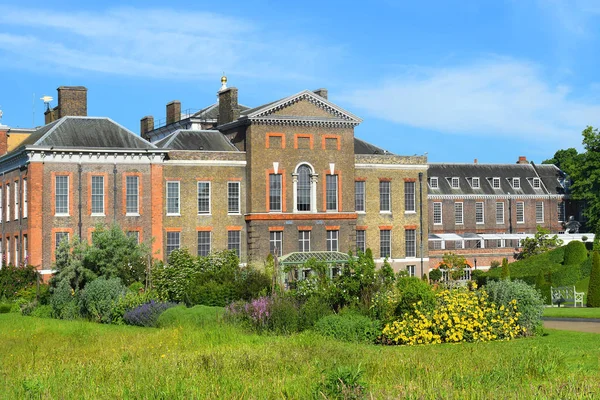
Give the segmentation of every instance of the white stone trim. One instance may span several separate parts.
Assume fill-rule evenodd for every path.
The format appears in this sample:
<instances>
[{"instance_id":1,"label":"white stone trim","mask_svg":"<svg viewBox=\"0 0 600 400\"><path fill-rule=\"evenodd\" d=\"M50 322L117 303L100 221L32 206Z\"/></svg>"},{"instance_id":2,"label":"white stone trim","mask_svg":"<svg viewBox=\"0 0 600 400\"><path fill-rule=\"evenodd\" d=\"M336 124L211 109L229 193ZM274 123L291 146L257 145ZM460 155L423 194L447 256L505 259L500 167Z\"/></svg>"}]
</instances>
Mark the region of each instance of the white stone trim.
<instances>
[{"instance_id":1,"label":"white stone trim","mask_svg":"<svg viewBox=\"0 0 600 400\"><path fill-rule=\"evenodd\" d=\"M512 199L562 199L567 197L566 195L556 194L537 194L531 195L517 194L513 195L503 194L494 195L474 194L430 194L426 197L430 200L457 199L505 199L503 200Z\"/></svg>"},{"instance_id":2,"label":"white stone trim","mask_svg":"<svg viewBox=\"0 0 600 400\"><path fill-rule=\"evenodd\" d=\"M356 169L381 169L402 170L428 170L428 164L374 164L356 163L355 166Z\"/></svg>"},{"instance_id":3,"label":"white stone trim","mask_svg":"<svg viewBox=\"0 0 600 400\"><path fill-rule=\"evenodd\" d=\"M248 161L242 160L165 160L164 163L166 165L186 165L209 166L214 166L237 167L246 167Z\"/></svg>"}]
</instances>

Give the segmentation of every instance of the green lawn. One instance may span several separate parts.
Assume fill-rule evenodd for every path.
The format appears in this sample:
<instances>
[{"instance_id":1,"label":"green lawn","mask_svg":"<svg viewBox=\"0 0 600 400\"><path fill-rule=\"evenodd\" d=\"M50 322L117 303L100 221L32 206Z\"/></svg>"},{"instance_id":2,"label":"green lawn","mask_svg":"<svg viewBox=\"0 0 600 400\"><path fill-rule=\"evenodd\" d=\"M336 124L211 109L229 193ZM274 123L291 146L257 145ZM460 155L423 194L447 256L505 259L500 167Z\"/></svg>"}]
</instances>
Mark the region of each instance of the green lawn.
<instances>
[{"instance_id":1,"label":"green lawn","mask_svg":"<svg viewBox=\"0 0 600 400\"><path fill-rule=\"evenodd\" d=\"M72 322L4 314L0 315L0 398L75 398L106 399L121 398L136 399L221 398L251 399L264 398L312 398L316 386L329 373L340 366L363 371L363 379L368 385L367 398L566 398L593 397L593 393L600 393L600 335L549 330L548 335L505 342L409 347L390 347L341 343L308 332L287 337L248 334L219 320L220 310L206 307L191 309L171 309L161 319L163 328L139 328L124 326L111 326L79 321Z\"/></svg>"},{"instance_id":2,"label":"green lawn","mask_svg":"<svg viewBox=\"0 0 600 400\"><path fill-rule=\"evenodd\" d=\"M595 318L600 319L600 308L593 308L571 307L554 307L550 308L546 308L545 307L543 317L563 318Z\"/></svg>"}]
</instances>

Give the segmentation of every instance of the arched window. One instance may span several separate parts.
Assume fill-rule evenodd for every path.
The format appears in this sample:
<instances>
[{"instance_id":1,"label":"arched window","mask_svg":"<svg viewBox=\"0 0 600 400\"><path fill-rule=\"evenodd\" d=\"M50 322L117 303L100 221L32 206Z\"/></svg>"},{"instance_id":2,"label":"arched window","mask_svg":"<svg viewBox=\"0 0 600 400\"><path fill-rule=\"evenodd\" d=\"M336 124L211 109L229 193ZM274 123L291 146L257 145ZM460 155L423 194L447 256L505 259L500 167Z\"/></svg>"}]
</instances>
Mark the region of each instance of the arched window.
<instances>
[{"instance_id":1,"label":"arched window","mask_svg":"<svg viewBox=\"0 0 600 400\"><path fill-rule=\"evenodd\" d=\"M311 211L311 188L312 184L311 181L312 169L308 165L304 164L299 166L297 170L298 177L297 190L297 211Z\"/></svg>"}]
</instances>

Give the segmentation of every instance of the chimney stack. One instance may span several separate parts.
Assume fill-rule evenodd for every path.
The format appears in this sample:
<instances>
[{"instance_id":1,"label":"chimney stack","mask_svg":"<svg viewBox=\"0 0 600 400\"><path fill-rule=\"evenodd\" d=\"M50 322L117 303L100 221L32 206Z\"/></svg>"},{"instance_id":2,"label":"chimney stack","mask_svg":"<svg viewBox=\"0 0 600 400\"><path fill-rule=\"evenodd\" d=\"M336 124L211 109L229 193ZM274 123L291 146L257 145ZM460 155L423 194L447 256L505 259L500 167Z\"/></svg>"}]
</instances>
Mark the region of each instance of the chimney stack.
<instances>
[{"instance_id":1,"label":"chimney stack","mask_svg":"<svg viewBox=\"0 0 600 400\"><path fill-rule=\"evenodd\" d=\"M181 105L180 101L174 100L166 105L167 122L166 120L167 125L177 122L181 120Z\"/></svg>"},{"instance_id":2,"label":"chimney stack","mask_svg":"<svg viewBox=\"0 0 600 400\"><path fill-rule=\"evenodd\" d=\"M218 92L219 100L218 110L219 112L218 117L218 121L217 125L222 125L236 120L240 117L240 112L238 104L238 89L234 87L230 87L222 90Z\"/></svg>"},{"instance_id":3,"label":"chimney stack","mask_svg":"<svg viewBox=\"0 0 600 400\"><path fill-rule=\"evenodd\" d=\"M478 160L476 157L474 160L474 164L478 164Z\"/></svg>"},{"instance_id":4,"label":"chimney stack","mask_svg":"<svg viewBox=\"0 0 600 400\"><path fill-rule=\"evenodd\" d=\"M55 108L46 110L44 114L45 116L45 123L47 124L65 116L87 116L87 88L80 86L61 86L57 88L58 96L58 104Z\"/></svg>"},{"instance_id":5,"label":"chimney stack","mask_svg":"<svg viewBox=\"0 0 600 400\"><path fill-rule=\"evenodd\" d=\"M144 116L140 121L140 136L145 139L148 140L147 135L147 133L153 130L154 130L154 117L152 116Z\"/></svg>"},{"instance_id":6,"label":"chimney stack","mask_svg":"<svg viewBox=\"0 0 600 400\"><path fill-rule=\"evenodd\" d=\"M517 164L528 164L528 162L526 156L519 156L519 158Z\"/></svg>"},{"instance_id":7,"label":"chimney stack","mask_svg":"<svg viewBox=\"0 0 600 400\"><path fill-rule=\"evenodd\" d=\"M314 90L314 93L323 98L327 100L328 98L328 90L324 88L322 88Z\"/></svg>"}]
</instances>

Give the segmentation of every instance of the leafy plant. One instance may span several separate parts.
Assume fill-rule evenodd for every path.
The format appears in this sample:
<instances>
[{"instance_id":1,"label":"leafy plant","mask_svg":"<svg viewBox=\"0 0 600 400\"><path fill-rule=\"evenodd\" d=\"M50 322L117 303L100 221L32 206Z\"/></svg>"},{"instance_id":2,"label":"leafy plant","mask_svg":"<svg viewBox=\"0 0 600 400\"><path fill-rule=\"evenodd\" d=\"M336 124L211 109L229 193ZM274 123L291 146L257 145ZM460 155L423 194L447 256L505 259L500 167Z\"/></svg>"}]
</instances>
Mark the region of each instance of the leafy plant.
<instances>
[{"instance_id":1,"label":"leafy plant","mask_svg":"<svg viewBox=\"0 0 600 400\"><path fill-rule=\"evenodd\" d=\"M155 327L157 324L159 316L166 310L177 305L177 303L171 302L157 302L153 300L149 302L141 305L125 313L123 317L125 324L146 327Z\"/></svg>"},{"instance_id":2,"label":"leafy plant","mask_svg":"<svg viewBox=\"0 0 600 400\"><path fill-rule=\"evenodd\" d=\"M315 324L314 330L322 335L334 338L338 340L350 342L357 342L374 343L377 338L381 333L381 325L379 321L373 320L365 316L357 314L353 312L348 312L339 314L329 315L322 318Z\"/></svg>"},{"instance_id":3,"label":"leafy plant","mask_svg":"<svg viewBox=\"0 0 600 400\"><path fill-rule=\"evenodd\" d=\"M522 251L517 255L516 259L525 259L534 255L546 252L551 249L561 246L563 241L558 238L558 235L550 236L550 231L538 225L536 232L533 238L526 238L522 240Z\"/></svg>"},{"instance_id":4,"label":"leafy plant","mask_svg":"<svg viewBox=\"0 0 600 400\"><path fill-rule=\"evenodd\" d=\"M337 367L327 372L323 382L319 383L315 390L315 398L354 400L362 399L366 397L366 384L362 379L363 372L359 366L355 369L348 367Z\"/></svg>"},{"instance_id":5,"label":"leafy plant","mask_svg":"<svg viewBox=\"0 0 600 400\"><path fill-rule=\"evenodd\" d=\"M503 258L502 262L501 277L502 280L510 280L510 271L507 258Z\"/></svg>"},{"instance_id":6,"label":"leafy plant","mask_svg":"<svg viewBox=\"0 0 600 400\"><path fill-rule=\"evenodd\" d=\"M579 265L585 261L588 257L588 253L584 243L576 240L570 242L565 246L564 259L564 265Z\"/></svg>"},{"instance_id":7,"label":"leafy plant","mask_svg":"<svg viewBox=\"0 0 600 400\"><path fill-rule=\"evenodd\" d=\"M593 263L590 278L587 296L587 307L600 307L600 255L596 250L593 254Z\"/></svg>"},{"instance_id":8,"label":"leafy plant","mask_svg":"<svg viewBox=\"0 0 600 400\"><path fill-rule=\"evenodd\" d=\"M435 268L431 270L429 274L429 277L432 282L439 282L441 279L443 275L441 270L439 268Z\"/></svg>"},{"instance_id":9,"label":"leafy plant","mask_svg":"<svg viewBox=\"0 0 600 400\"><path fill-rule=\"evenodd\" d=\"M112 312L114 305L118 302L121 297L125 296L126 289L122 284L120 278L112 278L108 279L101 277L87 284L84 289L80 294L81 312L83 316L102 323L112 323Z\"/></svg>"},{"instance_id":10,"label":"leafy plant","mask_svg":"<svg viewBox=\"0 0 600 400\"><path fill-rule=\"evenodd\" d=\"M463 275L464 270L467 266L466 257L450 252L444 254L442 261L439 268L447 270L451 279L456 280L460 279Z\"/></svg>"},{"instance_id":11,"label":"leafy plant","mask_svg":"<svg viewBox=\"0 0 600 400\"><path fill-rule=\"evenodd\" d=\"M35 287L38 277L37 271L35 267L31 265L20 266L6 265L0 268L0 298L10 300L19 296L19 292L24 289Z\"/></svg>"},{"instance_id":12,"label":"leafy plant","mask_svg":"<svg viewBox=\"0 0 600 400\"><path fill-rule=\"evenodd\" d=\"M52 315L54 318L71 320L72 319L76 319L80 317L78 302L78 292L72 289L67 279L60 282L58 287L54 288L50 300L50 304L52 308Z\"/></svg>"}]
</instances>

